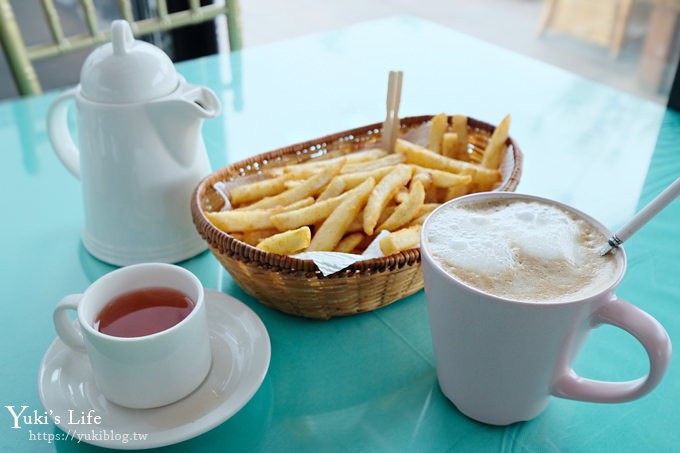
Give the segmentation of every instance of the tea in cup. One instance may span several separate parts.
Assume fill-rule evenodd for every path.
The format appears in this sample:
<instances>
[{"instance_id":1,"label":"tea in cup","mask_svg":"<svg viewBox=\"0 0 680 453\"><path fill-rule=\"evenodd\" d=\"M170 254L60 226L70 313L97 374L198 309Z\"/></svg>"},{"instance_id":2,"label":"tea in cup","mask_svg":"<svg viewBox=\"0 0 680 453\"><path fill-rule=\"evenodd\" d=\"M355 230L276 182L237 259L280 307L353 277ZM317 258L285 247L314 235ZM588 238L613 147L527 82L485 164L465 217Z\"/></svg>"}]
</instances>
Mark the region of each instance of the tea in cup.
<instances>
[{"instance_id":1,"label":"tea in cup","mask_svg":"<svg viewBox=\"0 0 680 453\"><path fill-rule=\"evenodd\" d=\"M84 293L66 296L57 306L54 312L54 323L60 339L68 346L87 355L91 364L96 384L109 401L129 408L150 408L163 406L178 401L193 392L203 381L210 370L212 359L203 287L197 277L183 268L169 264L147 263L125 267L109 273L92 284ZM77 311L77 324L73 322L68 313L71 309Z\"/></svg>"},{"instance_id":2,"label":"tea in cup","mask_svg":"<svg viewBox=\"0 0 680 453\"><path fill-rule=\"evenodd\" d=\"M671 354L671 345L667 333L653 317L613 294L627 269L624 250L602 257L598 251L611 235L607 228L580 211L557 202L538 197L511 193L481 193L458 198L440 206L426 221L420 234L426 295L438 380L442 391L462 413L481 422L503 425L534 418L542 412L552 396L592 402L622 402L640 398L656 387L667 369ZM611 324L627 331L640 341L649 355L650 369L647 376L629 382L607 382L585 379L574 372L572 364L591 330L601 324Z\"/></svg>"}]
</instances>

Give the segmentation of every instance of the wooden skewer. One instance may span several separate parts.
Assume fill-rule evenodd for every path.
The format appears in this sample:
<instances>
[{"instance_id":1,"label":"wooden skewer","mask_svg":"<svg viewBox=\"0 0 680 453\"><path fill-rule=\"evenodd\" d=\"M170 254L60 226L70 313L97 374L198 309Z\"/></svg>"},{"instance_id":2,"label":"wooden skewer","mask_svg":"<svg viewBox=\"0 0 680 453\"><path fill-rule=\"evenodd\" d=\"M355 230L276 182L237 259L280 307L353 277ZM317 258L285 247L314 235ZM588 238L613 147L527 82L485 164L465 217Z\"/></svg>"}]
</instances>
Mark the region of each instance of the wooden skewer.
<instances>
[{"instance_id":1,"label":"wooden skewer","mask_svg":"<svg viewBox=\"0 0 680 453\"><path fill-rule=\"evenodd\" d=\"M401 93L402 89L403 73L402 71L397 71L395 78L396 78L395 83L396 86L393 92L394 99L393 104L393 117L391 133L390 140L390 146L389 150L391 153L394 149L395 143L400 129L399 112Z\"/></svg>"},{"instance_id":2,"label":"wooden skewer","mask_svg":"<svg viewBox=\"0 0 680 453\"><path fill-rule=\"evenodd\" d=\"M388 81L388 89L386 101L386 105L387 113L386 118L383 124L382 137L382 147L389 152L393 151L396 139L400 126L398 113L400 102L403 73L402 71L390 71Z\"/></svg>"}]
</instances>

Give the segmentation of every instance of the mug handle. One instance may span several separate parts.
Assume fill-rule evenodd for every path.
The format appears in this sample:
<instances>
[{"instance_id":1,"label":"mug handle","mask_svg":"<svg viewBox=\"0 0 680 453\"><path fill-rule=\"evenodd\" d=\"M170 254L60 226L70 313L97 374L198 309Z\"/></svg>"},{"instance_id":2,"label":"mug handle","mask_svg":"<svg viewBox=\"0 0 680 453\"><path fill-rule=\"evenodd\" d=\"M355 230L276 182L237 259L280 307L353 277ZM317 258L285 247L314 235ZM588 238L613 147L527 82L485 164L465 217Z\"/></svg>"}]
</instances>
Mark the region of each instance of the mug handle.
<instances>
[{"instance_id":1,"label":"mug handle","mask_svg":"<svg viewBox=\"0 0 680 453\"><path fill-rule=\"evenodd\" d=\"M69 309L77 311L78 306L83 296L82 294L73 294L65 297L59 302L53 313L53 321L58 335L63 343L75 350L85 353L85 346L83 337L79 327L73 322L68 313Z\"/></svg>"},{"instance_id":2,"label":"mug handle","mask_svg":"<svg viewBox=\"0 0 680 453\"><path fill-rule=\"evenodd\" d=\"M551 393L555 396L568 399L593 402L612 403L617 403L629 401L642 397L655 388L661 380L670 362L672 348L668 334L658 321L650 315L632 304L613 296L613 298L597 310L593 317L592 322L593 327L603 324L608 324L621 328L635 337L645 349L649 357L650 363L649 374L638 379L622 382L608 382L583 378L570 369L556 380Z\"/></svg>"},{"instance_id":3,"label":"mug handle","mask_svg":"<svg viewBox=\"0 0 680 453\"><path fill-rule=\"evenodd\" d=\"M59 159L63 164L76 178L80 178L80 153L72 138L68 127L67 120L68 101L75 97L77 88L73 88L64 92L52 102L49 108L47 116L47 130L50 141Z\"/></svg>"}]
</instances>

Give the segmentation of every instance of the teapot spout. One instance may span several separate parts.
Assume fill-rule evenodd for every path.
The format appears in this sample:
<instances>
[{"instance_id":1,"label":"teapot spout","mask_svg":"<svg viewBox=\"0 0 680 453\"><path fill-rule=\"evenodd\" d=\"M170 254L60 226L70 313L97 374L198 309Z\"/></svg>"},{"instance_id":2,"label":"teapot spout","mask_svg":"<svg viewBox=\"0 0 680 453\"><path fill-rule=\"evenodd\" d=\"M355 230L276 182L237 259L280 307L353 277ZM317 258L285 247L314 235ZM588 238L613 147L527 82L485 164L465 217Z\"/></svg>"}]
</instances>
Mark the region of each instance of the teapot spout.
<instances>
[{"instance_id":1,"label":"teapot spout","mask_svg":"<svg viewBox=\"0 0 680 453\"><path fill-rule=\"evenodd\" d=\"M213 91L204 87L191 87L184 93L182 97L187 104L187 108L193 111L197 118L204 119L213 118L220 114L221 108L221 104Z\"/></svg>"},{"instance_id":2,"label":"teapot spout","mask_svg":"<svg viewBox=\"0 0 680 453\"><path fill-rule=\"evenodd\" d=\"M209 88L187 85L183 88L177 94L157 101L150 102L147 107L150 118L155 127L158 134L172 158L185 168L191 166L198 152L204 148L201 133L202 120L216 117L221 112L221 105L216 95Z\"/></svg>"}]
</instances>

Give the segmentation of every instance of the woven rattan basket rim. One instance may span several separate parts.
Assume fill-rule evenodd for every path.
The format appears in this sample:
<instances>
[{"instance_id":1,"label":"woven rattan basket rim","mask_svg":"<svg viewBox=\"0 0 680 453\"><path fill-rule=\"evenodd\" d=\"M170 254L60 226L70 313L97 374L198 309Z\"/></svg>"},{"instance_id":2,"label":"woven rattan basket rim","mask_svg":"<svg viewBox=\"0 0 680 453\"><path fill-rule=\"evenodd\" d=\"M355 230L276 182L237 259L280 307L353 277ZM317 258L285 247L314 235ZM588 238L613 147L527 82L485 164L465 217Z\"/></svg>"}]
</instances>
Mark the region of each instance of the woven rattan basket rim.
<instances>
[{"instance_id":1,"label":"woven rattan basket rim","mask_svg":"<svg viewBox=\"0 0 680 453\"><path fill-rule=\"evenodd\" d=\"M257 155L232 164L214 172L199 183L194 192L191 202L191 208L194 224L204 240L220 253L248 264L285 273L302 273L309 277L316 275L321 277L320 272L312 260L303 260L284 255L280 255L264 251L239 240L215 227L204 214L201 203L206 191L216 183L230 178L241 169L248 168L277 160L284 156L301 155L301 152L321 144L332 143L352 135L364 135L372 131L380 130L382 122L365 126L340 132ZM386 271L421 262L420 247L399 252L388 256L356 262L343 270L324 278L340 278L348 274ZM494 190L499 191L514 190L521 176L522 162L522 152L513 138L509 137L505 144L513 154L513 166L511 172L502 185ZM432 114L401 118L400 122L402 129L408 129L422 124L432 119ZM495 126L483 121L468 117L468 127L490 133L494 132ZM300 159L301 162L309 159Z\"/></svg>"}]
</instances>

